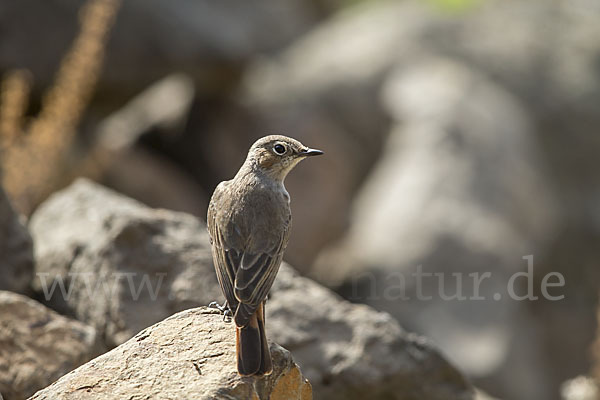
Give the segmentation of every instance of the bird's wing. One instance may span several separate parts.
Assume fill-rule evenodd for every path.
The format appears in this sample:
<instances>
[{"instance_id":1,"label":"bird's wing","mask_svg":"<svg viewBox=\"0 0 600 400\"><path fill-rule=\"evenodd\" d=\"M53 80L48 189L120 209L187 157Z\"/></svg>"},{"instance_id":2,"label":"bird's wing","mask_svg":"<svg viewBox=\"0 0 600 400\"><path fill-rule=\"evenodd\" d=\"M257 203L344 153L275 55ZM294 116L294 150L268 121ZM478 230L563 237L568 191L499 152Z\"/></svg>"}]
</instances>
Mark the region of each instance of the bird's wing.
<instances>
[{"instance_id":1,"label":"bird's wing","mask_svg":"<svg viewBox=\"0 0 600 400\"><path fill-rule=\"evenodd\" d=\"M221 231L216 221L217 213L215 203L212 199L208 209L207 218L207 225L211 242L213 260L217 277L222 291L229 306L234 312L238 301L236 298L234 290L234 284L237 267L240 261L241 255L234 249L229 248L225 242ZM217 187L212 197L216 200L221 188Z\"/></svg>"},{"instance_id":2,"label":"bird's wing","mask_svg":"<svg viewBox=\"0 0 600 400\"><path fill-rule=\"evenodd\" d=\"M273 283L279 269L288 240L291 222L290 218L281 233L279 240L273 247L262 252L255 251L251 252L246 251L242 253L235 276L234 285L234 292L236 297L240 303L234 317L237 326L245 326L249 320L251 316L265 299Z\"/></svg>"},{"instance_id":3,"label":"bird's wing","mask_svg":"<svg viewBox=\"0 0 600 400\"><path fill-rule=\"evenodd\" d=\"M258 306L265 298L275 278L282 260L290 231L288 222L287 226L283 230L279 239L271 249L267 249L263 252L250 252L246 251L242 255L238 269L236 273L234 289L237 297L241 302Z\"/></svg>"}]
</instances>

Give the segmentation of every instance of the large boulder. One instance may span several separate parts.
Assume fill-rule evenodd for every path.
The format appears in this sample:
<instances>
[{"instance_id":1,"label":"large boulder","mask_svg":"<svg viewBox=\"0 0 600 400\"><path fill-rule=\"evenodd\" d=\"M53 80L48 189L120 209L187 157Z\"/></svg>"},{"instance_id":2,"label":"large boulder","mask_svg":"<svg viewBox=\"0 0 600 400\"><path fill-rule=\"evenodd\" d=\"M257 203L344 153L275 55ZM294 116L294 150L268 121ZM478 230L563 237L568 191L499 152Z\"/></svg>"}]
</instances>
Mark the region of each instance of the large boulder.
<instances>
[{"instance_id":1,"label":"large boulder","mask_svg":"<svg viewBox=\"0 0 600 400\"><path fill-rule=\"evenodd\" d=\"M554 329L528 330L530 339L522 341L514 333L497 335L481 326L474 326L478 340L471 340L461 326L457 335L441 335L439 342L455 360L463 359L463 367L499 396L513 397L526 392L530 398L546 399L558 392L559 383L587 369L585 358L571 355L584 353L592 340L594 301L597 289L600 230L597 182L600 157L599 114L600 85L597 63L600 53L600 12L591 1L562 2L505 0L475 2L460 13L447 13L432 5L449 2L400 1L364 2L331 18L272 58L257 62L245 75L243 88L233 93L235 106L225 114L198 102L188 136L177 155L195 161L189 169L204 171L214 181L231 177L252 140L269 131L283 132L325 149L327 156L299 168L287 179L295 214L295 238L289 246L288 259L304 271L325 243L339 236L350 220L351 200L382 148L388 162L396 151L415 156L403 164L397 156L388 170L392 175L406 164L430 191L431 202L423 199L426 189L414 179L420 193L412 197L412 182L405 182L406 194L400 197L402 204L414 199L413 208L405 208L411 228L419 216L424 216L424 226L417 226L417 233L442 235L447 222L454 229L462 230L461 221L470 229L457 235L475 241L474 252L466 251L469 242L455 244L452 232L447 240L438 235L439 251L432 250L432 259L424 255L423 260L444 263L450 254L454 264L500 265L491 296L513 271L526 265L521 257L534 253L537 288L547 272L561 272L565 277L563 308L543 300L526 306L505 303L481 305L487 310L514 309L522 316L507 325L550 326ZM380 88L387 85L389 74L406 66L414 72L430 62L422 60L423 53L441 54L478 76L472 83L482 82L502 104L489 99L473 110L480 100L452 101L452 107L467 103L473 115L464 119L473 129L471 153L461 167L461 152L450 149L461 146L453 132L430 134L428 130L402 137L410 129L403 126L406 111L401 118L382 101ZM445 78L431 75L419 78L414 87L421 95L411 110L424 113L440 94L439 87L430 94L429 88ZM398 236L379 229L373 237L403 254L424 251L411 246L422 239L401 227L409 242L395 241ZM478 161L477 124L484 123L484 148ZM425 324L420 313L406 312L420 321L401 319L416 329ZM480 318L468 310L466 317L486 321L493 315L485 311ZM455 339L472 345L469 351L456 350ZM451 164L445 179L442 166L449 152ZM383 184L379 193L394 202ZM440 160L430 151L442 146ZM511 347L510 356L498 349ZM387 142L386 137L392 129L394 138ZM495 121L484 122L488 112ZM402 219L391 217L388 226ZM459 96L469 100L468 90ZM415 147L405 152L404 144ZM493 234L478 235L484 229ZM443 183L437 190L432 182ZM484 355L474 349L486 348ZM535 346L521 345L532 340ZM504 134L510 130L524 134ZM377 218L387 219L386 211ZM494 365L508 374L498 373Z\"/></svg>"},{"instance_id":2,"label":"large boulder","mask_svg":"<svg viewBox=\"0 0 600 400\"><path fill-rule=\"evenodd\" d=\"M513 397L522 390L539 392L537 398L547 400L549 393L558 393L559 383L586 369L586 359L571 355L585 352L593 337L593 312L599 274L596 265L600 227L597 182L600 157L599 114L600 85L597 63L600 53L600 12L590 1L559 2L506 0L474 2L459 13L449 13L434 5L448 2L399 1L363 2L331 17L273 57L255 62L245 74L242 88L217 107L200 101L192 114L190 128L173 152L191 170L206 174L203 181L209 191L218 181L232 176L253 140L268 132L283 132L325 149L327 156L298 168L287 180L295 216L295 235L288 249L288 259L305 273L320 249L343 234L351 218L352 200L381 151L391 145L385 139L392 129L398 139L406 129L382 99L380 88L387 84L390 73L406 66L416 71L425 64L422 54L441 55L473 72L517 110L516 121L525 121L525 149L519 148L521 139L502 135L515 125L502 106L497 112L492 108L472 110L484 119L486 113L496 113L497 139L485 133L490 148L498 143L497 151L485 151L471 184L483 187L496 185L480 178L489 170L499 178L504 169L531 171L543 180L507 173L504 179L516 184L505 195L494 196L493 191L507 189L507 185L481 189L476 211L500 220L495 222L486 217L498 235L488 245L498 244L502 260L488 254L464 253L464 263L508 265L504 272L525 264L521 257L535 253L535 283L538 288L547 272L561 272L566 280L564 308L541 300L526 307L499 304L490 306L523 308L523 318L531 325L556 327L533 332L537 350L521 349L518 340L493 339L516 345L507 360L501 351L486 351L487 357L474 356L469 370L500 396ZM438 202L440 209L424 213L433 235L440 233L432 220L445 211L444 220L452 220L454 210ZM424 182L439 163L434 156L414 170ZM456 351L457 346L441 344L457 357L467 358L476 351ZM436 254L456 253L451 237ZM421 76L417 85L425 101L432 98ZM428 134L424 132L400 143L419 142L424 147ZM539 384L534 385L514 366L524 366ZM528 157L533 147L534 159L523 168L522 156ZM465 182L457 182L455 200L459 200ZM456 201L461 218L470 210ZM448 188L456 176L452 171L444 181ZM477 228L470 233L479 243L489 236L476 236ZM503 217L508 215L508 228L500 232ZM552 354L553 363L543 362L544 354ZM406 252L413 252L396 242L391 245ZM491 367L502 365L509 377ZM469 224L484 221L476 213ZM429 105L418 102L415 107L423 111ZM550 203L548 220L544 222L545 207ZM383 244L396 236L383 234ZM467 337L445 335L443 340ZM484 341L465 340L469 343L482 345ZM528 181L533 187L517 188ZM516 386L511 374L522 381ZM441 78L430 76L434 85ZM537 200L528 199L526 194L534 194ZM486 349L501 349L491 343ZM422 198L414 201L416 211ZM401 198L409 202L410 192ZM408 238L412 245L420 238ZM503 154L497 163L494 154ZM508 278L498 276L500 283Z\"/></svg>"},{"instance_id":3,"label":"large boulder","mask_svg":"<svg viewBox=\"0 0 600 400\"><path fill-rule=\"evenodd\" d=\"M3 189L0 186L0 290L6 290L23 293L29 292L31 283L33 279L34 264L32 240L28 231L11 205L10 202Z\"/></svg>"},{"instance_id":4,"label":"large boulder","mask_svg":"<svg viewBox=\"0 0 600 400\"><path fill-rule=\"evenodd\" d=\"M145 329L124 344L76 369L50 386L36 393L31 399L94 399L117 398L172 398L262 400L312 400L311 386L294 363L290 352L274 343L270 345L273 359L273 373L265 378L245 378L238 375L236 366L235 331L232 324L225 323L218 311L205 308L197 308L181 312Z\"/></svg>"},{"instance_id":5,"label":"large boulder","mask_svg":"<svg viewBox=\"0 0 600 400\"><path fill-rule=\"evenodd\" d=\"M533 138L532 123L516 98L469 67L445 58L422 55L413 61L414 65L397 67L387 80L382 90L385 105L395 121L381 157L355 199L351 228L345 239L342 251L335 251L344 260L317 265L315 272L321 281L336 286L368 265L392 269L405 264L417 265L412 260L437 247L426 244L437 238L459 236L456 240L473 250L490 248L502 257L522 255L545 244L551 235L556 212L547 177ZM473 212L480 217L473 220ZM457 259L447 261L459 264Z\"/></svg>"},{"instance_id":6,"label":"large boulder","mask_svg":"<svg viewBox=\"0 0 600 400\"><path fill-rule=\"evenodd\" d=\"M597 400L600 396L600 388L596 379L585 376L579 376L566 382L565 381L561 387L561 395L562 400Z\"/></svg>"},{"instance_id":7,"label":"large boulder","mask_svg":"<svg viewBox=\"0 0 600 400\"><path fill-rule=\"evenodd\" d=\"M209 167L209 177L200 177L209 188L223 179L232 177L253 140L266 133L280 132L325 149L327 157L302 167L287 179L297 219L295 232L300 240L290 243L288 259L301 267L312 263L317 253L325 244L338 238L347 226L351 200L378 156L389 131L390 116L381 100L380 89L390 72L400 65L412 65L422 52L449 54L499 81L520 98L526 110L537 117L535 122L544 125L539 131L540 141L557 167L566 163L573 166L573 172L556 169L557 177L575 173L590 179L577 152L565 153L560 145L568 136L554 131L565 123L571 127L581 144L576 144L579 152L592 158L600 142L585 130L586 125L571 115L574 104L583 119L597 126L598 120L589 104L594 104L600 90L593 63L598 53L596 8L579 23L574 8L538 0L527 2L510 0L501 3L487 2L463 13L450 15L429 4L418 1L363 3L340 12L322 23L272 57L257 60L245 71L241 87L219 104L200 102L192 113L190 128L175 142L165 138L162 142L190 169L201 174ZM551 27L564 23L572 28L560 33L560 43L549 40ZM578 38L585 38L583 49L576 57L571 52ZM505 20L511 22L510 35L498 35ZM547 73L539 73L540 60L555 60L545 66ZM314 192L320 193L318 203L312 197ZM544 23L550 15L556 24ZM305 190L307 180L313 190Z\"/></svg>"},{"instance_id":8,"label":"large boulder","mask_svg":"<svg viewBox=\"0 0 600 400\"><path fill-rule=\"evenodd\" d=\"M30 226L36 244L35 255L38 262L34 288L54 307L94 326L104 335L107 345L112 346L122 343L144 328L190 306L203 304L220 296L218 285L214 284L211 270L205 267L213 264L206 228L194 216L163 210L154 210L86 180L78 180L67 189L54 195L38 208L31 220Z\"/></svg>"},{"instance_id":9,"label":"large boulder","mask_svg":"<svg viewBox=\"0 0 600 400\"><path fill-rule=\"evenodd\" d=\"M340 117L335 124L320 124L322 136L335 137L339 126L359 127L368 132L357 120L363 115L378 115L382 103L373 88L382 85L390 72L400 67L421 68L423 53L441 55L470 69L506 94L528 121L527 148L536 147L536 160L529 165L544 175L546 199L541 199L531 216L514 202L517 215L525 212L524 225L537 218L550 199L559 211L552 219L556 229L530 231L526 225L523 232L540 233L540 237L527 236L524 246L529 250L513 257L512 265L520 264L519 258L535 251L536 267L535 283L538 287L547 272L561 272L569 284L564 290L563 308L544 301L531 304L532 314L525 317L537 325L556 327L536 332L540 353L552 354L552 362L532 361L541 367L527 370L545 371L542 384L531 385L527 378L522 383L524 389L548 387L548 392L539 394L537 398L546 399L559 392L559 383L587 369L586 359L571 355L584 353L593 339L593 312L599 274L596 266L600 252L595 244L600 240L599 206L597 185L600 166L600 136L596 134L600 126L598 60L600 56L600 9L591 1L560 2L507 0L503 1L460 2L472 5L457 12L448 12L437 6L456 2L391 1L383 2L362 2L324 22L273 60L253 69L248 78L251 84L250 104L273 105L273 120L293 121L304 130L303 122L317 120L327 107L320 102L323 88L341 103L366 100L358 111L348 107L338 107ZM500 382L502 375L490 371L487 378L500 392L521 390L513 383ZM433 155L430 163L423 163L414 176L424 181L439 162ZM422 101L435 102L434 95L421 77L415 87L421 89ZM484 167L501 171L505 168L505 161L490 156ZM426 221L445 210L451 220L453 211L440 203L440 209L422 213ZM488 263L486 257L475 254L465 262ZM530 150L506 149L505 160L511 152L527 156ZM508 174L515 183L536 180ZM507 361L506 367L516 373L518 361ZM520 223L518 217L510 216L513 231ZM497 118L498 124L514 125L512 120ZM359 82L366 83L363 91L352 91ZM499 201L489 198L489 206L498 209ZM481 107L480 114L495 113L494 109ZM372 142L379 142L386 134L370 137ZM446 185L451 187L454 174L449 172ZM322 219L310 220L310 226L319 226ZM413 252L405 246L393 245L404 252ZM399 201L409 201L412 193L408 192ZM402 120L394 130L405 131ZM422 131L420 142L426 141L428 134ZM344 200L339 208L347 209L348 203ZM440 79L429 75L433 85ZM417 211L422 198L414 200ZM409 145L413 137L399 142ZM295 132L294 123L288 123L291 132ZM539 243L531 247L526 243L532 241ZM445 248L455 246L448 240ZM464 186L458 181L457 192ZM409 245L420 239L410 238ZM427 108L417 103L421 111ZM329 185L339 185L340 179ZM526 187L522 193L532 193ZM517 349L516 354L527 353ZM506 393L507 398L517 394Z\"/></svg>"},{"instance_id":10,"label":"large boulder","mask_svg":"<svg viewBox=\"0 0 600 400\"><path fill-rule=\"evenodd\" d=\"M94 328L77 321L62 316L33 300L21 295L0 290L0 363L0 399L3 395L5 400L17 400L26 398L97 355L104 349Z\"/></svg>"},{"instance_id":11,"label":"large boulder","mask_svg":"<svg viewBox=\"0 0 600 400\"><path fill-rule=\"evenodd\" d=\"M389 314L377 311L367 306L348 303L326 288L300 275L287 265L283 264L267 304L267 332L276 341L291 351L320 398L336 400L349 399L396 399L400 400L437 399L472 399L474 395L464 377L423 337L404 331Z\"/></svg>"},{"instance_id":12,"label":"large boulder","mask_svg":"<svg viewBox=\"0 0 600 400\"><path fill-rule=\"evenodd\" d=\"M556 209L550 185L534 141L531 122L517 99L476 71L460 63L440 57L423 55L414 59L414 65L397 67L383 86L382 97L390 114L396 120L382 156L355 201L351 227L346 237L320 257L314 270L317 279L342 288L346 296L385 311L436 341L450 358L471 376L484 382L491 374L503 389L483 387L491 391L502 390L501 397L547 398L548 371L538 367L545 353L535 337L536 325L527 309L508 295L507 286L513 274L528 269L523 256L536 255L547 246L555 231ZM475 295L472 275L490 274ZM529 385L531 381L545 382L539 385Z\"/></svg>"},{"instance_id":13,"label":"large boulder","mask_svg":"<svg viewBox=\"0 0 600 400\"><path fill-rule=\"evenodd\" d=\"M85 180L81 180L52 197L39 207L31 221L32 232L37 243L38 275L45 278L45 283L38 279L36 286L42 295L56 282L66 283L65 290L71 287L70 296L63 302L59 286L50 302L55 306L61 302L64 308L103 332L109 344L122 343L142 329L169 316L172 312L222 299L212 264L210 248L205 226L189 215L162 210L154 210ZM453 367L424 339L407 333L388 315L364 306L350 304L320 285L300 276L290 267L283 264L267 305L267 336L289 349L313 385L316 396L331 399L358 399L368 395L398 399L470 399L472 395L470 386L458 371ZM96 285L100 285L97 295L91 295ZM106 294L102 291L103 283L108 287Z\"/></svg>"}]
</instances>

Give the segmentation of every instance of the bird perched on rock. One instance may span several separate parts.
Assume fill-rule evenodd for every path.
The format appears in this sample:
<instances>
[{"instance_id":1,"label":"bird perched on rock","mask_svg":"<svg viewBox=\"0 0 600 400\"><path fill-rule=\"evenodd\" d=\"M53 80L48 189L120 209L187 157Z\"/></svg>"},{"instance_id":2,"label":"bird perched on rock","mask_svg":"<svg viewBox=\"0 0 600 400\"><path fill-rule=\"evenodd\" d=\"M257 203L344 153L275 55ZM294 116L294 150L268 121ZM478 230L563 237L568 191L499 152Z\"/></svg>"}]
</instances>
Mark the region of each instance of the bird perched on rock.
<instances>
[{"instance_id":1,"label":"bird perched on rock","mask_svg":"<svg viewBox=\"0 0 600 400\"><path fill-rule=\"evenodd\" d=\"M264 328L264 302L276 276L288 242L291 225L290 197L284 186L284 180L289 172L302 160L311 156L322 155L322 151L308 148L298 141L285 136L271 135L257 140L251 147L244 163L232 180L221 182L215 189L208 208L207 223L211 240L213 260L218 280L226 301L224 306L216 306L227 315L232 315L236 326L236 348L238 372L242 375L264 375L272 372L272 362Z\"/></svg>"}]
</instances>

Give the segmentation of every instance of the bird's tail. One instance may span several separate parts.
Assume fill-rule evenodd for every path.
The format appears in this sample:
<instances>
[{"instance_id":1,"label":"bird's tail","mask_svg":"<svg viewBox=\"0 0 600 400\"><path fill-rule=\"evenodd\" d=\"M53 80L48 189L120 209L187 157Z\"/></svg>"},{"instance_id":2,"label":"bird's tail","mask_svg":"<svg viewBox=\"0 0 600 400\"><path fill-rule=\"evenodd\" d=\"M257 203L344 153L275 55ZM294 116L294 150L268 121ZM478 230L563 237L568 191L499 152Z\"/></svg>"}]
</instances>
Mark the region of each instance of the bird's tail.
<instances>
[{"instance_id":1,"label":"bird's tail","mask_svg":"<svg viewBox=\"0 0 600 400\"><path fill-rule=\"evenodd\" d=\"M237 365L239 374L244 376L255 375L269 375L272 371L272 361L270 352L266 337L264 323L264 307L262 303L250 318L248 324L243 327L236 327L236 343Z\"/></svg>"}]
</instances>

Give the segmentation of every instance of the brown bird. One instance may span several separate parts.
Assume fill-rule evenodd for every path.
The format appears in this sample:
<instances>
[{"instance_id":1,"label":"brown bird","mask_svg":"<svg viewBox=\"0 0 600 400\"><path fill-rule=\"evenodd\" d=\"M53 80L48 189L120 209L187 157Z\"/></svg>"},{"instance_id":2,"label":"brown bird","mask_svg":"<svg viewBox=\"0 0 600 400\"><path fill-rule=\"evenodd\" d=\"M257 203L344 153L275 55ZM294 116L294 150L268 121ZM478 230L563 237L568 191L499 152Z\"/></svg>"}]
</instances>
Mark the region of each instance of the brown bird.
<instances>
[{"instance_id":1,"label":"brown bird","mask_svg":"<svg viewBox=\"0 0 600 400\"><path fill-rule=\"evenodd\" d=\"M207 223L211 240L213 260L218 280L226 301L224 306L216 306L227 315L232 315L236 326L236 343L237 367L240 375L263 375L272 373L272 361L265 333L264 320L265 316L264 302L276 276L288 242L291 225L290 197L284 186L284 178L299 162L307 157L323 154L320 150L311 149L294 139L285 136L274 135L261 138L252 145L245 161L232 180L221 182L215 189L208 208Z\"/></svg>"}]
</instances>

